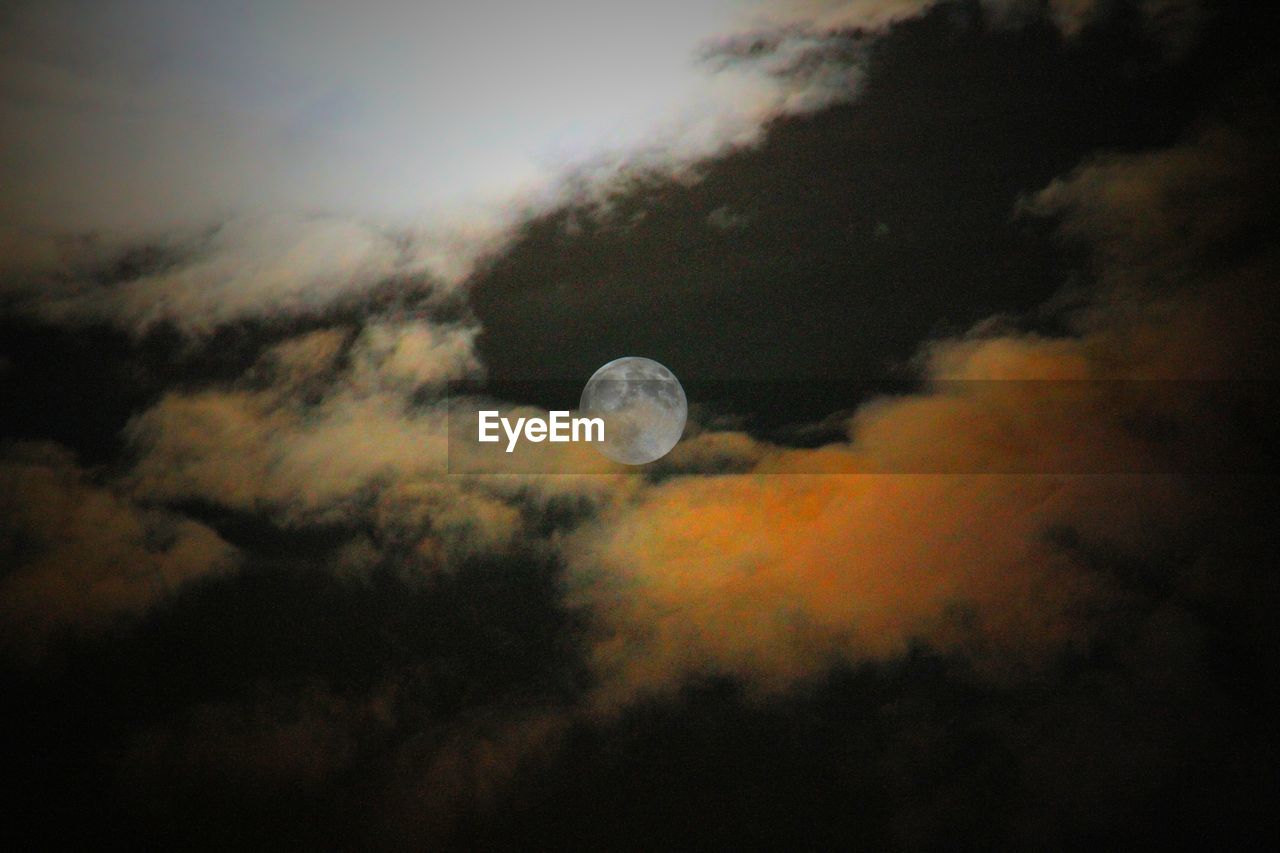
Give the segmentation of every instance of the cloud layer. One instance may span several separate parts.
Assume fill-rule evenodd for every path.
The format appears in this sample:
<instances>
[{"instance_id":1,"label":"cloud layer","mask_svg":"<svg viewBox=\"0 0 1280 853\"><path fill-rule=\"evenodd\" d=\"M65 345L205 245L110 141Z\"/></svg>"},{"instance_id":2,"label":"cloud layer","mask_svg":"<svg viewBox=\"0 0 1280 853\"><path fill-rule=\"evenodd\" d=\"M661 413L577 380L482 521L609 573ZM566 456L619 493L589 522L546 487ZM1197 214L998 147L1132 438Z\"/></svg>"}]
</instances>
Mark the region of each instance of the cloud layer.
<instances>
[{"instance_id":1,"label":"cloud layer","mask_svg":"<svg viewBox=\"0 0 1280 853\"><path fill-rule=\"evenodd\" d=\"M1000 792L983 773L1013 775L1046 822L1011 817L1010 837L1034 847L1044 825L1095 828L1215 756L1179 753L1202 719L1181 713L1211 694L1211 656L1248 658L1238 647L1204 651L1222 613L1255 616L1240 589L1270 591L1263 579L1232 587L1261 549L1245 521L1271 514L1239 467L1268 434L1241 378L1273 376L1276 255L1264 224L1275 210L1274 128L1219 120L1158 149L1097 154L1028 192L1008 216L1054 229L1062 246L1084 253L1083 279L1036 315L1000 317L920 344L913 393L866 402L810 432L835 437L825 447L786 447L707 418L657 467L626 473L573 449L552 449L567 474L450 475L445 390L451 381L485 376L465 280L477 254L502 252L494 232L480 227L455 243L354 215L238 215L214 230L186 227L123 253L115 237L18 239L2 292L7 315L58 326L110 325L137 352L159 328L177 328L183 350L197 360L228 325L263 323L251 357L233 371L187 375L142 402L122 429L120 455L99 468L48 442L6 444L0 460L0 648L6 677L53 662L94 699L46 722L52 743L79 720L93 743L91 794L167 840L261 824L293 842L412 845L478 837L529 802L556 825L575 807L552 803L559 790L587 789L573 804L604 802L593 775L572 778L595 737L616 738L590 758L623 776L653 730L679 758L702 691L741 691L723 753L787 758L798 712L866 741L859 746L819 732L834 790L867 772L868 812L892 811L891 839L910 849L946 837L959 788ZM686 156L750 139L769 116L847 97L861 75L865 38L834 35L836 28L884 29L936 4L887 2L796 2L747 20L745 39L712 40L710 55L764 87L727 110L745 136L712 132ZM1047 10L1065 33L1083 33L1109 14L1110 3L983 4L996 26L1015 25ZM49 71L33 79L66 107L146 111L122 92ZM1139 8L1161 40L1196 24L1193 4L1149 1ZM327 10L309 34L340 69L351 64L341 11ZM703 788L696 750L688 763L660 764L655 789ZM918 694L892 680L922 658L943 671ZM725 240L760 223L731 209L707 226ZM769 764L760 802L789 805ZM360 104L322 98L314 122ZM389 45L389 68L407 61L416 45ZM940 755L953 773L924 795ZM625 253L628 223L605 217ZM789 766L812 794L812 766ZM57 644L74 635L87 657ZM142 73L115 56L115 74ZM778 288L823 286L779 279Z\"/></svg>"},{"instance_id":2,"label":"cloud layer","mask_svg":"<svg viewBox=\"0 0 1280 853\"><path fill-rule=\"evenodd\" d=\"M1235 212L1250 203L1260 140L1218 127L1176 148L1149 154L1100 157L1034 196L1030 208L1058 216L1064 236L1089 242L1102 284L1080 318L1080 333L1064 337L984 332L931 344L923 358L934 390L864 406L849 420L849 442L812 450L767 450L744 474L678 477L653 486L574 536L569 552L578 599L598 621L600 640L594 651L605 706L648 692L673 690L688 678L728 674L771 691L823 673L835 661L872 661L901 656L916 643L963 654L977 667L996 673L1028 671L1086 643L1125 594L1078 550L1063 549L1064 532L1086 550L1141 561L1206 509L1193 484L1180 476L1071 473L1157 471L1167 442L1134 427L1146 418L1182 435L1231 435L1211 425L1239 400L1215 397L1221 386L1192 382L1113 382L1120 378L1203 379L1245 376L1262 367L1263 342L1252 337L1238 313L1245 303L1272 316L1276 307L1257 266L1274 271L1274 260L1240 237L1254 219ZM1218 448L1192 440L1190 458L1209 459ZM902 475L884 471L968 471L993 473Z\"/></svg>"},{"instance_id":3,"label":"cloud layer","mask_svg":"<svg viewBox=\"0 0 1280 853\"><path fill-rule=\"evenodd\" d=\"M119 0L89 10L70 3L19 3L0 26L0 122L7 130L0 182L4 183L0 304L55 323L104 322L142 331L164 322L194 334L244 318L310 313L393 282L425 289L456 284L519 218L517 206L546 206L580 191L608 196L608 183L635 171L685 172L701 159L760 140L768 122L854 98L861 87L867 46L896 23L926 15L938 5L934 0L858 0L736 4L714 0L661 6L565 1L520 11L483 4L376 3L355 16L339 4L281 4L252 22L218 6ZM1102 3L989 0L981 8L995 27L1050 20L1069 36L1110 15ZM1198 4L1185 0L1145 0L1136 7L1157 40L1187 42L1196 31Z\"/></svg>"}]
</instances>

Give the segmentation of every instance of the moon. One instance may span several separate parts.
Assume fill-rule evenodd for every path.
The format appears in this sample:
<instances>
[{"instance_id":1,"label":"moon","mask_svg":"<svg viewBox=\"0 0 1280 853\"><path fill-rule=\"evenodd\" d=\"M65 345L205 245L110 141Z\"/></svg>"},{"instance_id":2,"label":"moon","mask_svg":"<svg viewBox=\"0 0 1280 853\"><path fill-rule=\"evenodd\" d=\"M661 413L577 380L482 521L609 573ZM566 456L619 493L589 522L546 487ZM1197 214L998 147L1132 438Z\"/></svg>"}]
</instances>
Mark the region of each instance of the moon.
<instances>
[{"instance_id":1,"label":"moon","mask_svg":"<svg viewBox=\"0 0 1280 853\"><path fill-rule=\"evenodd\" d=\"M613 360L599 368L586 383L581 396L580 412L586 416L604 419L604 441L595 445L599 451L612 460L630 465L638 465L655 461L668 453L681 438L687 419L687 398L679 381L671 371L660 363L644 357L629 356Z\"/></svg>"}]
</instances>

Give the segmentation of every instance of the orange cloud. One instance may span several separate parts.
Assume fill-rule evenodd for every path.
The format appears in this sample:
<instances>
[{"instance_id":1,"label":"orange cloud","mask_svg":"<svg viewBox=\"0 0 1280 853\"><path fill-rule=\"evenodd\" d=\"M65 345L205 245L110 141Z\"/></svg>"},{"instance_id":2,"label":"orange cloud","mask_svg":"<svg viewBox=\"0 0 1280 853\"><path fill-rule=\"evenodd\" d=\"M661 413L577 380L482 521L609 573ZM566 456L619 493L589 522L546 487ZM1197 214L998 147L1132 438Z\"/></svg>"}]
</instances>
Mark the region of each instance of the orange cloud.
<instances>
[{"instance_id":1,"label":"orange cloud","mask_svg":"<svg viewBox=\"0 0 1280 853\"><path fill-rule=\"evenodd\" d=\"M1206 509L1203 491L1178 464L1216 458L1218 437L1231 436L1215 385L1117 380L1238 376L1258 369L1256 334L1227 334L1243 303L1274 317L1275 299L1247 284L1274 259L1249 250L1233 258L1220 250L1250 217L1231 214L1258 158L1254 146L1223 130L1167 151L1088 163L1035 198L1040 213L1059 215L1065 236L1089 242L1104 286L1078 319L1079 335L983 334L932 344L923 357L927 387L917 395L874 401L849 420L849 441L812 451L749 446L741 437L698 438L705 448L733 447L746 473L677 477L642 490L566 542L574 600L595 618L596 708L610 710L643 694L669 691L691 676L726 673L767 692L822 673L835 661L880 660L902 654L916 643L959 654L990 675L1032 671L1069 648L1083 648L1126 594L1064 537L1092 551L1142 559ZM1168 423L1169 438L1134 426ZM1151 211L1130 241L1136 211Z\"/></svg>"},{"instance_id":2,"label":"orange cloud","mask_svg":"<svg viewBox=\"0 0 1280 853\"><path fill-rule=\"evenodd\" d=\"M142 612L194 578L230 568L236 562L236 551L206 526L170 513L138 506L122 491L95 483L88 473L76 465L69 452L52 445L17 445L0 454L0 551L9 556L6 572L0 579L0 653L14 659L32 659L44 652L50 640L63 631L102 628L123 617Z\"/></svg>"}]
</instances>

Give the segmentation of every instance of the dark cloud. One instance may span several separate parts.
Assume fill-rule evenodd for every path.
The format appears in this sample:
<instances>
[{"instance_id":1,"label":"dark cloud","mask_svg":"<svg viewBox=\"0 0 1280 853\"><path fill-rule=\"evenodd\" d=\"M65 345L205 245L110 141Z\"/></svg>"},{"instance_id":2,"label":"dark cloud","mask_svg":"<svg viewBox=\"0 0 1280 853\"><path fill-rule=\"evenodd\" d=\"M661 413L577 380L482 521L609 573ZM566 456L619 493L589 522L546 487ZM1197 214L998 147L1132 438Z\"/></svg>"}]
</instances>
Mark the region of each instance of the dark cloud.
<instances>
[{"instance_id":1,"label":"dark cloud","mask_svg":"<svg viewBox=\"0 0 1280 853\"><path fill-rule=\"evenodd\" d=\"M560 207L533 213L469 275L433 272L425 239L335 218L257 229L247 219L206 235L127 246L29 244L7 267L3 362L6 448L0 462L0 706L5 767L24 784L10 802L11 825L54 841L114 838L141 846L648 849L659 846L1077 847L1257 843L1277 785L1269 695L1276 689L1275 479L1274 472L1274 395L1249 396L1275 368L1274 106L1258 92L1262 25L1241 28L1242 5L1201 18L1188 3L943 4L789 3L784 18L807 26L729 46L739 62L765 62L779 78L863 80L862 98L771 122L759 143L683 170L625 170ZM746 379L697 411L688 439L651 471L594 470L566 450L561 474L447 475L444 391L457 379L530 412L547 401L515 393L520 376L571 379L626 351L658 357L687 379ZM1161 24L1203 33L1199 46L1170 50ZM905 380L891 395L868 399L885 372Z\"/></svg>"},{"instance_id":2,"label":"dark cloud","mask_svg":"<svg viewBox=\"0 0 1280 853\"><path fill-rule=\"evenodd\" d=\"M55 444L7 446L0 462L0 551L4 556L4 570L0 578L0 655L21 660L39 659L52 639L69 630L106 627L122 617L138 615L177 593L182 586L205 575L228 570L238 561L236 552L211 529L181 516L137 504L127 493L94 481L93 475L77 466L70 453Z\"/></svg>"},{"instance_id":3,"label":"dark cloud","mask_svg":"<svg viewBox=\"0 0 1280 853\"><path fill-rule=\"evenodd\" d=\"M511 248L480 267L470 295L481 323L479 355L494 376L585 376L620 351L656 357L685 378L880 379L931 335L960 330L995 313L1034 309L1062 286L1065 271L1043 228L1009 213L1021 195L1039 188L1100 146L1125 148L1168 142L1201 107L1188 85L1218 45L1184 64L1132 68L1131 51L1139 36L1113 30L1071 42L1044 25L988 34L978 18L949 7L897 28L865 50L870 75L855 102L807 117L776 120L762 144L704 165L699 180L685 184L641 175L617 188L602 211L585 202L537 216L518 232ZM716 224L730 210L734 229Z\"/></svg>"}]
</instances>

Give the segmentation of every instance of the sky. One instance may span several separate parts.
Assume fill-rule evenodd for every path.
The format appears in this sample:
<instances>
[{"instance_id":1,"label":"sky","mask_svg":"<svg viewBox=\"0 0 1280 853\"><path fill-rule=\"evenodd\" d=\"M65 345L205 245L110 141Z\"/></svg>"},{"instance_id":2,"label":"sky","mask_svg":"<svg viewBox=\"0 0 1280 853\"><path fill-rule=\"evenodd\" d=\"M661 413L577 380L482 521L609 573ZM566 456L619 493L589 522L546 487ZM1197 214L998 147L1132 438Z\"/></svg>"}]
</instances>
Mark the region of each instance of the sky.
<instances>
[{"instance_id":1,"label":"sky","mask_svg":"<svg viewBox=\"0 0 1280 853\"><path fill-rule=\"evenodd\" d=\"M20 3L5 16L5 122L13 136L5 162L6 214L18 225L146 232L250 210L316 212L405 220L503 204L522 194L536 195L569 168L654 146L686 160L754 135L762 117L803 95L774 85L756 69L720 67L707 56L721 39L756 25L764 10L746 2L637 3L546 3L279 3L255 9L243 3ZM787 13L788 24L803 25L809 12Z\"/></svg>"},{"instance_id":2,"label":"sky","mask_svg":"<svg viewBox=\"0 0 1280 853\"><path fill-rule=\"evenodd\" d=\"M737 2L74 2L8 3L0 14L0 724L3 766L15 782L5 835L185 848L635 849L748 846L914 850L1135 845L1261 846L1275 793L1276 536L1277 108L1274 21L1255 4L1225 0L741 0ZM510 461L451 441L451 399L486 400L524 417L569 405L595 368L624 354L656 358L683 380L691 408L684 438L664 459L633 469L571 444Z\"/></svg>"}]
</instances>

